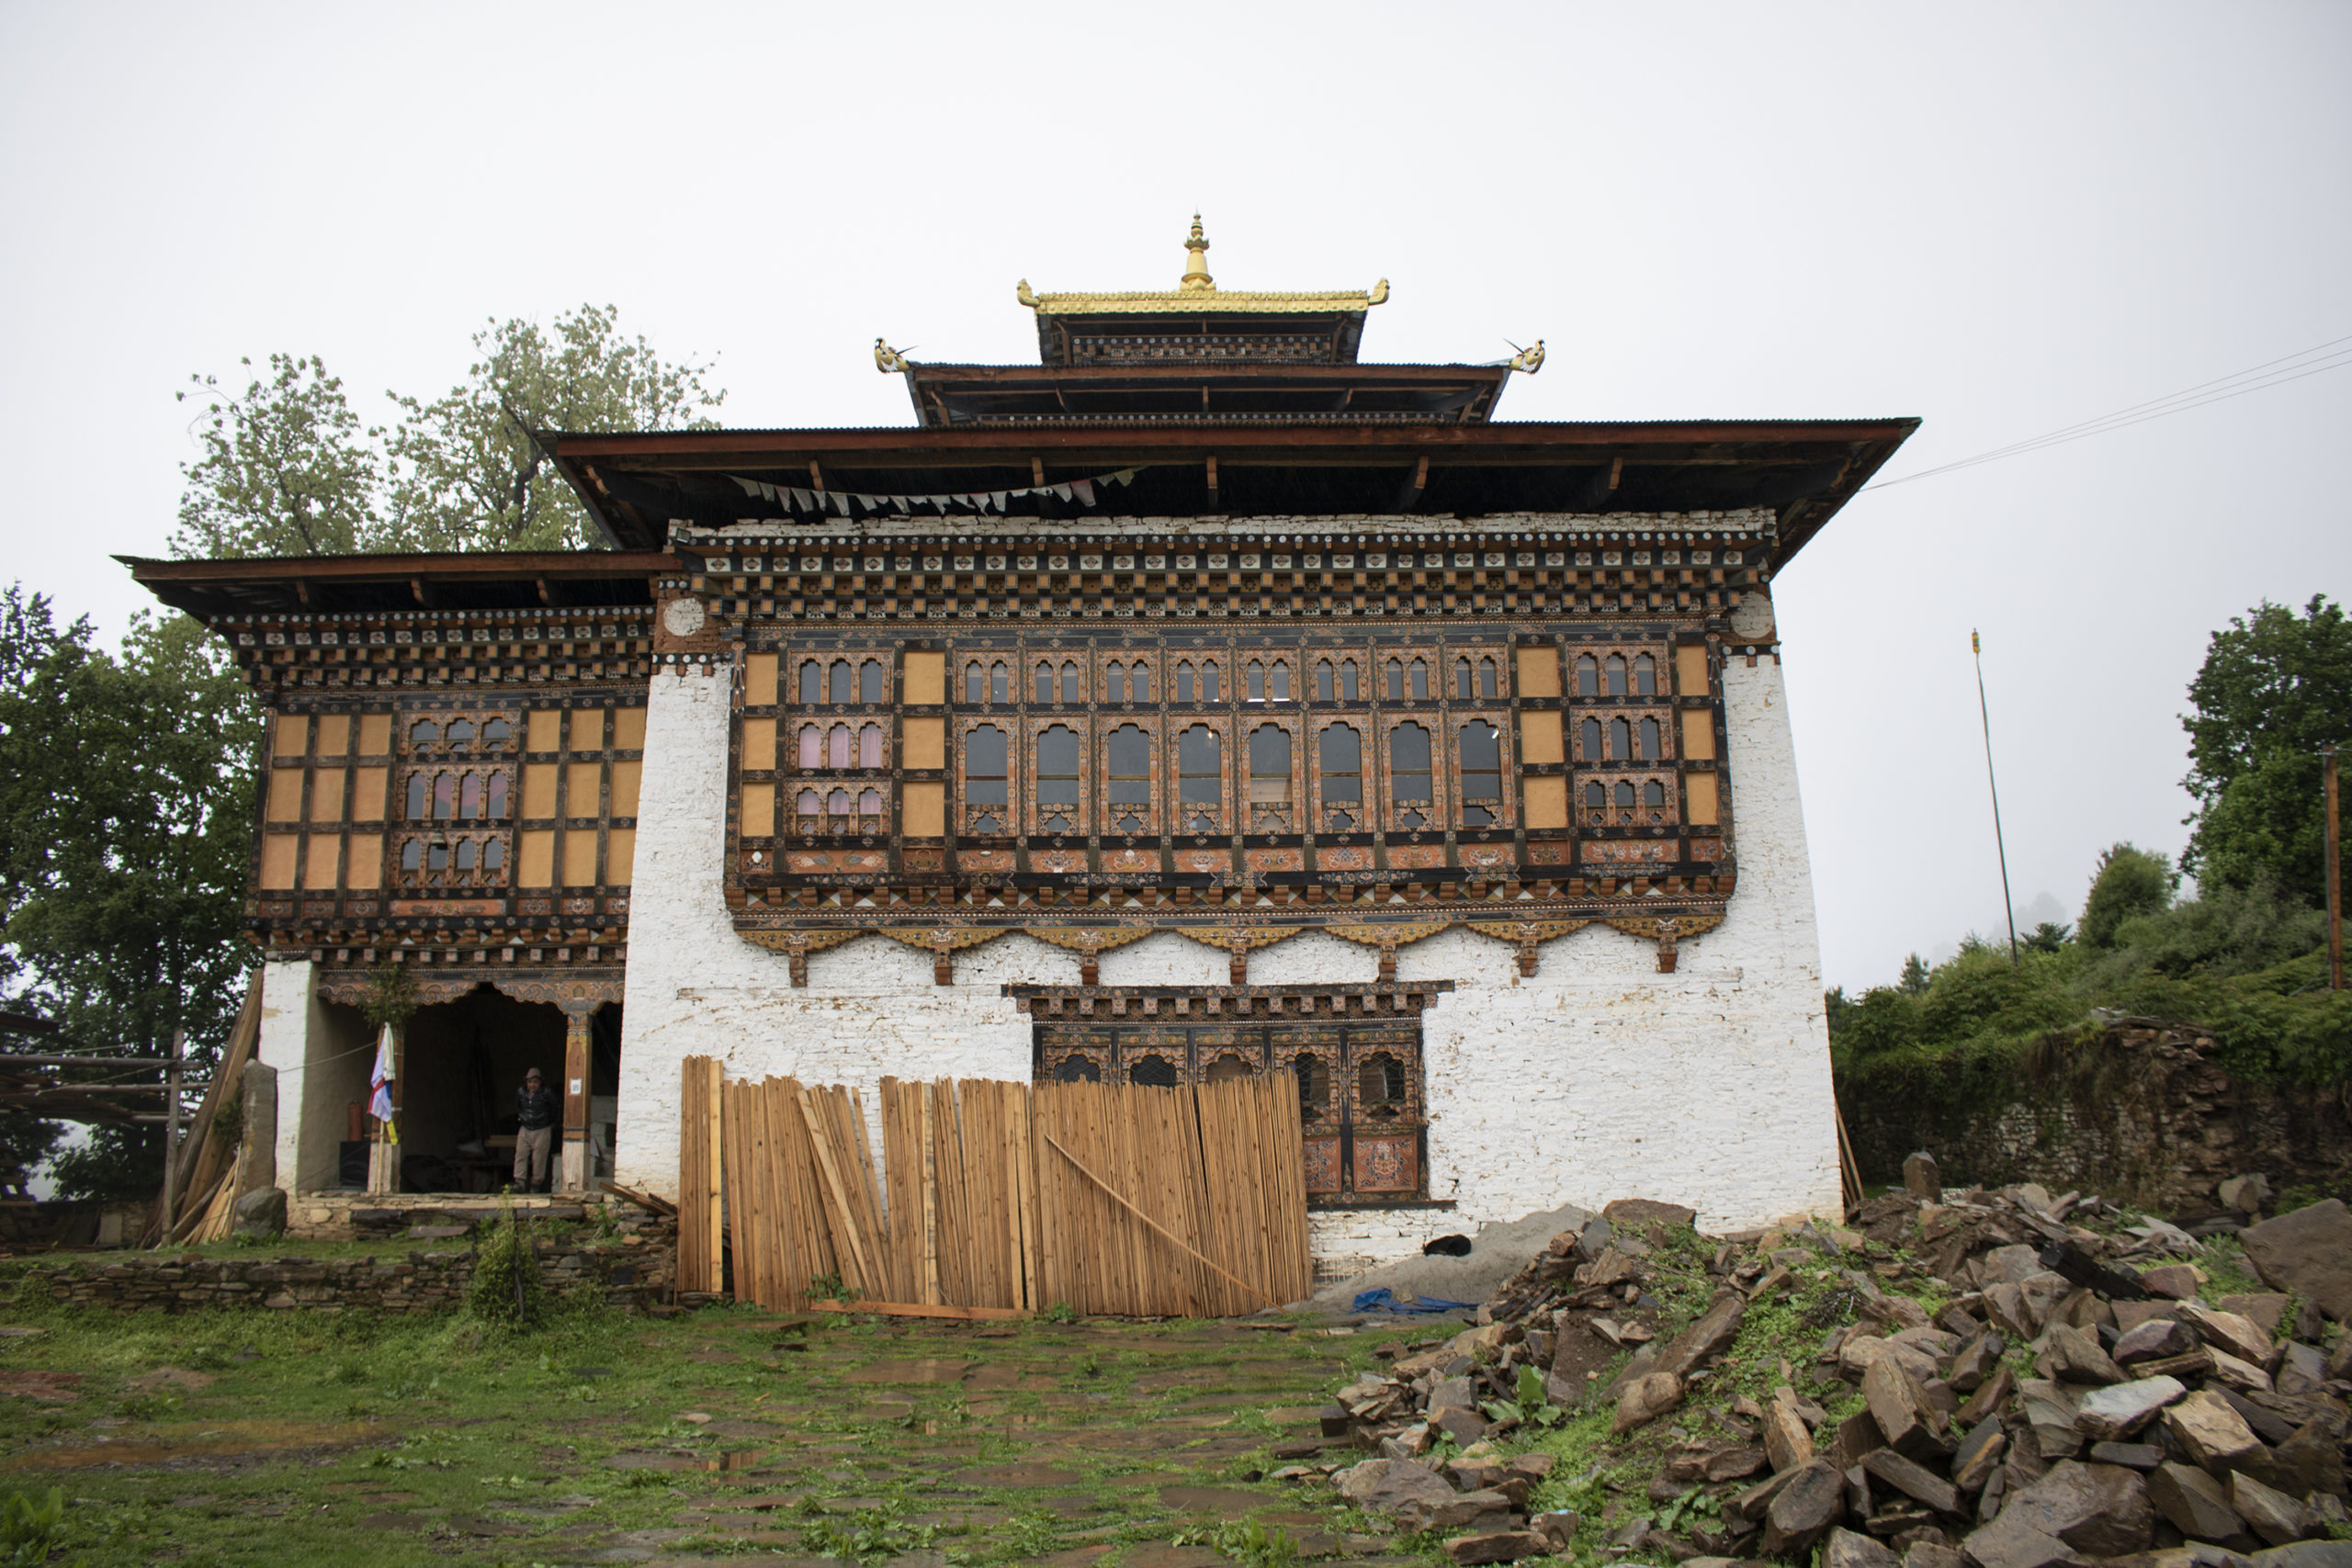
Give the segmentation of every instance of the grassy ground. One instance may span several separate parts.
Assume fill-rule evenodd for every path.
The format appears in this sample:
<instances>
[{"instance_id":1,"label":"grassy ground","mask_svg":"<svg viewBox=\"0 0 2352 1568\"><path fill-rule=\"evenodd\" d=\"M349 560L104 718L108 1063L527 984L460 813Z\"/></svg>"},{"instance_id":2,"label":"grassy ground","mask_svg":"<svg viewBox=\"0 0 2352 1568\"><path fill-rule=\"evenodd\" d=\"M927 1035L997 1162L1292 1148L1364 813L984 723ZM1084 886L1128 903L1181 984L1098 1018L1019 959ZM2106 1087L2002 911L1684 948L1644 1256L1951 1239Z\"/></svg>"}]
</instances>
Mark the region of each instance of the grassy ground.
<instances>
[{"instance_id":1,"label":"grassy ground","mask_svg":"<svg viewBox=\"0 0 2352 1568\"><path fill-rule=\"evenodd\" d=\"M1328 1493L1261 1481L1273 1442L1315 1433L1314 1409L1370 1359L1373 1337L1267 1332L1218 1324L1049 1323L940 1326L834 1317L798 1321L729 1307L660 1321L596 1308L561 1314L541 1329L513 1337L454 1314L419 1322L312 1313L79 1314L42 1306L0 1308L0 1325L40 1331L0 1338L0 1486L38 1504L56 1485L67 1500L51 1562L370 1565L812 1559L1168 1568L1213 1561L1193 1540L1218 1539L1247 1561L1279 1563L1291 1545L1337 1562L1404 1562Z\"/></svg>"}]
</instances>

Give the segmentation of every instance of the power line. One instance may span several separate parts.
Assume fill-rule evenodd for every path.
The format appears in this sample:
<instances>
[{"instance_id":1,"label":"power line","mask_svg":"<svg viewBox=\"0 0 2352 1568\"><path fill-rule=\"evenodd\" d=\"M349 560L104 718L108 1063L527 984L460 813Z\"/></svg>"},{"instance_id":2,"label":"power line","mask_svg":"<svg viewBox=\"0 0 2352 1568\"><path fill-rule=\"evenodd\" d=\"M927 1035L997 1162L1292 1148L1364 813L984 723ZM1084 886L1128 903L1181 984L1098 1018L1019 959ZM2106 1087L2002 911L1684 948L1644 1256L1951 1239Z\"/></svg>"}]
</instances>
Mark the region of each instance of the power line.
<instances>
[{"instance_id":1,"label":"power line","mask_svg":"<svg viewBox=\"0 0 2352 1568\"><path fill-rule=\"evenodd\" d=\"M2352 336L2347 335L2152 400L1928 469L1864 486L1859 494L1886 489L2086 438L2294 381L2352 364Z\"/></svg>"}]
</instances>

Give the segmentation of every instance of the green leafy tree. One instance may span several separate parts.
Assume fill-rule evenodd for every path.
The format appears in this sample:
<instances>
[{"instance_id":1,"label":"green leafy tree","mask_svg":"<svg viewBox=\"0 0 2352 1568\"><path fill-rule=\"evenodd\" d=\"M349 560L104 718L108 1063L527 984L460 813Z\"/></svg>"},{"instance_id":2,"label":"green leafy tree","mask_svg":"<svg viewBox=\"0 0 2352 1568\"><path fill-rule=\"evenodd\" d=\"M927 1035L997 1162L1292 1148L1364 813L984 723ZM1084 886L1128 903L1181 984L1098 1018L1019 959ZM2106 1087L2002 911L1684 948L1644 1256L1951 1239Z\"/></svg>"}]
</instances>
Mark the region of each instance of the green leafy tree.
<instances>
[{"instance_id":1,"label":"green leafy tree","mask_svg":"<svg viewBox=\"0 0 2352 1568\"><path fill-rule=\"evenodd\" d=\"M521 318L493 323L473 337L479 357L461 384L433 402L394 395L402 413L389 443L393 469L388 502L396 530L421 548L439 550L547 550L599 547L606 544L542 446L538 435L552 431L640 431L715 427L708 414L726 396L702 382L708 366L664 361L644 339L620 336L616 307L586 305L558 317L548 329Z\"/></svg>"},{"instance_id":2,"label":"green leafy tree","mask_svg":"<svg viewBox=\"0 0 2352 1568\"><path fill-rule=\"evenodd\" d=\"M1929 968L1916 952L1908 955L1901 970L1897 984L1901 991L1907 995L1917 996L1925 993L1928 987L1930 976Z\"/></svg>"},{"instance_id":3,"label":"green leafy tree","mask_svg":"<svg viewBox=\"0 0 2352 1568\"><path fill-rule=\"evenodd\" d=\"M381 460L344 393L341 380L327 374L321 358L272 354L267 378L254 378L243 393L232 393L211 376L190 377L193 387L175 395L200 403L200 458L182 466L186 483L171 551L183 558L337 555L397 547L381 538L375 510Z\"/></svg>"},{"instance_id":4,"label":"green leafy tree","mask_svg":"<svg viewBox=\"0 0 2352 1568\"><path fill-rule=\"evenodd\" d=\"M253 816L254 752L261 734L257 706L215 637L187 616L139 617L117 655L96 649L86 619L58 628L47 600L13 586L0 595L0 984L9 1003L58 1019L67 1054L145 1055L184 1028L191 1062L200 1069L216 1057L240 1008L252 951L238 939ZM56 1166L61 1191L85 1196L145 1195L157 1187L161 1137L150 1127L107 1127Z\"/></svg>"},{"instance_id":5,"label":"green leafy tree","mask_svg":"<svg viewBox=\"0 0 2352 1568\"><path fill-rule=\"evenodd\" d=\"M2191 772L2183 784L2199 802L2182 866L2206 886L2248 886L2266 879L2309 904L2323 900L2325 877L2321 744L2352 744L2352 627L2340 606L2316 594L2301 613L2267 602L2211 637L2205 662L2188 688L2195 713L2182 719L2190 738Z\"/></svg>"},{"instance_id":6,"label":"green leafy tree","mask_svg":"<svg viewBox=\"0 0 2352 1568\"><path fill-rule=\"evenodd\" d=\"M2078 924L2079 938L2088 947L2102 949L2114 947L2118 930L2126 920L2164 911L2170 907L2179 880L2167 857L2121 840L2101 852Z\"/></svg>"}]
</instances>

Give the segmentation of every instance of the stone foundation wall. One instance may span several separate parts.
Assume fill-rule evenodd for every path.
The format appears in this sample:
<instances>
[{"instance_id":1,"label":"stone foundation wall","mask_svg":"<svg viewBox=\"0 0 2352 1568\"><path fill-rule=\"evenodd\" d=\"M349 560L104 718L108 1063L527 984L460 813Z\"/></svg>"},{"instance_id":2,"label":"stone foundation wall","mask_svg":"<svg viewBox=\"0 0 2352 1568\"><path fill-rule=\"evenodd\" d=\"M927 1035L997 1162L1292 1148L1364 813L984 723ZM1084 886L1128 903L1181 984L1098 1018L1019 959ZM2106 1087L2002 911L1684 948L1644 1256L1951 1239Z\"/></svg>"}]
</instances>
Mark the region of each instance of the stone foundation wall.
<instances>
[{"instance_id":1,"label":"stone foundation wall","mask_svg":"<svg viewBox=\"0 0 2352 1568\"><path fill-rule=\"evenodd\" d=\"M1863 1179L1899 1183L1903 1157L1919 1148L1935 1155L1946 1185L2038 1182L2053 1192L2074 1190L2166 1214L2196 1214L2216 1211L2218 1183L2240 1173L2261 1172L2277 1192L2352 1193L2352 1085L2332 1090L2260 1085L2233 1077L2216 1063L2214 1039L2193 1026L2127 1020L2079 1039L2054 1038L2029 1055L2006 1079L1982 1082L1972 1103L1954 1104L1951 1096L1884 1073L1839 1082L1838 1098Z\"/></svg>"}]
</instances>

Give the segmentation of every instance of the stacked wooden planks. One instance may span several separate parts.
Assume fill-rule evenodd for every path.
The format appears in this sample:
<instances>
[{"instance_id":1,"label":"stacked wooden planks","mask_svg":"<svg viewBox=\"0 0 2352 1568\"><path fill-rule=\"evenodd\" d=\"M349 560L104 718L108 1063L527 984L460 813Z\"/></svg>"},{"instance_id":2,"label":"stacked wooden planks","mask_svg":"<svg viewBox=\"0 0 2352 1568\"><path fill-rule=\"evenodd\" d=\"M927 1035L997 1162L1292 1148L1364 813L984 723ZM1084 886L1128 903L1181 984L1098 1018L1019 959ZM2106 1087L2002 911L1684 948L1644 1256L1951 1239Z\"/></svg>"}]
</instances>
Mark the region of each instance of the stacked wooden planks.
<instances>
[{"instance_id":1,"label":"stacked wooden planks","mask_svg":"<svg viewBox=\"0 0 2352 1568\"><path fill-rule=\"evenodd\" d=\"M1058 1302L1088 1313L1223 1316L1299 1299L1310 1290L1303 1159L1295 1080L1286 1074L1182 1089L883 1078L876 1096L883 1159L875 1161L865 1103L854 1089L803 1086L789 1078L718 1083L716 1062L690 1059L681 1146L681 1289L718 1289L720 1261L716 1225L722 1189L735 1299L786 1311L837 1297L913 1311L1034 1312ZM688 1235L709 1236L690 1257Z\"/></svg>"},{"instance_id":2,"label":"stacked wooden planks","mask_svg":"<svg viewBox=\"0 0 2352 1568\"><path fill-rule=\"evenodd\" d=\"M707 1293L721 1290L724 1271L722 1218L721 1066L714 1057L688 1056L682 1063L681 1121L677 1290Z\"/></svg>"}]
</instances>

